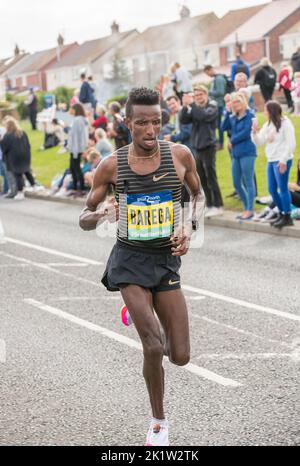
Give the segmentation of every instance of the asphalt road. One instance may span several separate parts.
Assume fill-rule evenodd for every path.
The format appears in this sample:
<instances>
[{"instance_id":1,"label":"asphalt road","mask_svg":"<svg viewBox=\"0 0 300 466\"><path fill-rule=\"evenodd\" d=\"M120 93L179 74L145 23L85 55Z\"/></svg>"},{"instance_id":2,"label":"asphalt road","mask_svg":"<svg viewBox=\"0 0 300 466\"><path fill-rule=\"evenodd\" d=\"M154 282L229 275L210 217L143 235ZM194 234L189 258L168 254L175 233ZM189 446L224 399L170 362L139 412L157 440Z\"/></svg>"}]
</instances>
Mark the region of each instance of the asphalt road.
<instances>
[{"instance_id":1,"label":"asphalt road","mask_svg":"<svg viewBox=\"0 0 300 466\"><path fill-rule=\"evenodd\" d=\"M113 240L81 231L78 226L80 207L28 199L22 202L0 199L0 217L6 238L0 246L0 445L143 445L150 417L148 399L142 375L142 354L135 329L123 327L118 316L122 303L118 293L108 293L99 283ZM166 360L166 411L170 424L170 444L179 446L204 445L300 445L299 406L300 320L299 306L300 258L299 239L211 227L205 229L205 241L202 249L194 249L183 259L182 281L189 308L192 350L191 364L183 368L173 366Z\"/></svg>"}]
</instances>

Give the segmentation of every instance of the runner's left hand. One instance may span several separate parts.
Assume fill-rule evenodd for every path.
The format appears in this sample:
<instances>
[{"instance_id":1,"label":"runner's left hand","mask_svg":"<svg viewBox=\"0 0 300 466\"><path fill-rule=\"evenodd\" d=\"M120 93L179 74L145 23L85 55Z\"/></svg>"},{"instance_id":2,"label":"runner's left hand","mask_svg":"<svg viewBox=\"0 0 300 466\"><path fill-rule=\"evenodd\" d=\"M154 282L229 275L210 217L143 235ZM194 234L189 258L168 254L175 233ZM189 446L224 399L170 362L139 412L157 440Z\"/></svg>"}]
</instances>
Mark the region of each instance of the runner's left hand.
<instances>
[{"instance_id":1,"label":"runner's left hand","mask_svg":"<svg viewBox=\"0 0 300 466\"><path fill-rule=\"evenodd\" d=\"M171 246L172 255L175 256L180 256L184 255L188 252L192 230L190 226L186 226L182 227L182 226L175 230L173 235L171 236L172 248Z\"/></svg>"}]
</instances>

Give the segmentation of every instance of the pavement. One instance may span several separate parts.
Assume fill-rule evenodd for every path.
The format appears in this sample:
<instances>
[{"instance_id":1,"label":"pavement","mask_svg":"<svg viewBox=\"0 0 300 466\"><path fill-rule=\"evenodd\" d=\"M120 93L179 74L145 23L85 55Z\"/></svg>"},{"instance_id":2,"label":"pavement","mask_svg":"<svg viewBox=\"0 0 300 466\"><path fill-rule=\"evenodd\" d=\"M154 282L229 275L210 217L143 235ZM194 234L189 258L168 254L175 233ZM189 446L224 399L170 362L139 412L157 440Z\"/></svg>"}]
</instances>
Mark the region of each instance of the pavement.
<instances>
[{"instance_id":1,"label":"pavement","mask_svg":"<svg viewBox=\"0 0 300 466\"><path fill-rule=\"evenodd\" d=\"M237 212L229 210L224 210L224 215L209 219L205 219L205 223L208 225L225 228L229 228L247 231L252 231L280 236L287 236L295 238L300 238L300 221L294 221L294 227L285 227L284 229L280 230L273 228L268 224L250 221L246 222L241 220L236 220ZM38 199L50 201L84 206L86 199L81 198L77 199L65 197L59 197L51 195L48 190L36 192L26 192L26 197L33 199Z\"/></svg>"},{"instance_id":2,"label":"pavement","mask_svg":"<svg viewBox=\"0 0 300 466\"><path fill-rule=\"evenodd\" d=\"M103 236L101 231L84 232L78 228L78 216L83 206L72 203L46 202L34 199L19 201L1 199L0 204L0 381L0 445L143 445L150 417L149 403L142 374L142 353L136 329L123 327L118 316L122 302L118 293L109 293L99 283L114 239ZM177 446L224 445L300 445L299 409L300 318L299 305L299 242L297 238L218 227L211 224L205 226L205 240L202 248L191 250L182 260L182 285L189 309L192 355L190 365L178 368L165 360L166 382L165 406L170 425L170 444Z\"/></svg>"}]
</instances>

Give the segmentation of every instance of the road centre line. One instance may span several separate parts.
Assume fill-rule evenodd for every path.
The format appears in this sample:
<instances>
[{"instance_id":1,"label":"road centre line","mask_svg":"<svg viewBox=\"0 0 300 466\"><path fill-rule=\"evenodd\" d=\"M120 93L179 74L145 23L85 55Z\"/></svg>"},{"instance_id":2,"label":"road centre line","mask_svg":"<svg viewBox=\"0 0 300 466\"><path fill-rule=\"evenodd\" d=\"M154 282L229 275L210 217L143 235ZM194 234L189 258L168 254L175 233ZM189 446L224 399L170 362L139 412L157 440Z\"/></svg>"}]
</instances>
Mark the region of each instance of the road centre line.
<instances>
[{"instance_id":1,"label":"road centre line","mask_svg":"<svg viewBox=\"0 0 300 466\"><path fill-rule=\"evenodd\" d=\"M296 321L300 321L300 315L293 314L285 311L282 311L256 304L250 302L220 294L188 285L183 284L182 289L195 293L206 296L226 302L249 309L267 313L288 319ZM49 251L54 251L53 254L64 255L65 253L58 252L47 248L43 248L39 246L28 243L10 238L5 238L9 241L13 243L23 245L27 247L44 251L48 249L48 253ZM81 280L94 285L99 286L99 283L91 281L87 279L83 279L72 274L67 274L49 267L48 270L58 273L64 274L65 276L69 276L74 279L78 278L80 282ZM67 257L73 258L83 262L88 260L88 263L93 262L93 265L101 263L92 260L77 256L74 256L67 254ZM40 267L46 268L47 267L33 261L27 262L30 263L35 264Z\"/></svg>"},{"instance_id":2,"label":"road centre line","mask_svg":"<svg viewBox=\"0 0 300 466\"><path fill-rule=\"evenodd\" d=\"M88 329L99 333L104 336L135 349L142 351L142 346L139 342L93 323L57 308L48 305L28 297L24 302L39 309L76 324ZM237 387L243 385L242 384L232 379L224 377L209 370L191 363L181 367L181 368L199 376L224 386Z\"/></svg>"}]
</instances>

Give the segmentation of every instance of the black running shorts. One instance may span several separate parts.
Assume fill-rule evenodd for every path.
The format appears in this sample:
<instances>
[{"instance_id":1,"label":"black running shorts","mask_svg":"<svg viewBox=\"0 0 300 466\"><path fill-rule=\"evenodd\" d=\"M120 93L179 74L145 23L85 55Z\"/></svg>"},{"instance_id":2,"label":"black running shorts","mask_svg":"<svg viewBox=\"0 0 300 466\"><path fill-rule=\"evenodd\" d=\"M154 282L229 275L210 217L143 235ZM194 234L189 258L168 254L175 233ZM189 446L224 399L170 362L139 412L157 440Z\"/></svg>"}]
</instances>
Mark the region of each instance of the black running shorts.
<instances>
[{"instance_id":1,"label":"black running shorts","mask_svg":"<svg viewBox=\"0 0 300 466\"><path fill-rule=\"evenodd\" d=\"M129 284L134 284L151 290L155 292L160 291L168 291L180 288L180 280L179 269L181 265L181 261L180 257L174 256L169 252L150 252L140 251L131 247L124 245L117 242L114 246L109 257L106 268L101 281L109 291L118 291L123 287Z\"/></svg>"}]
</instances>

